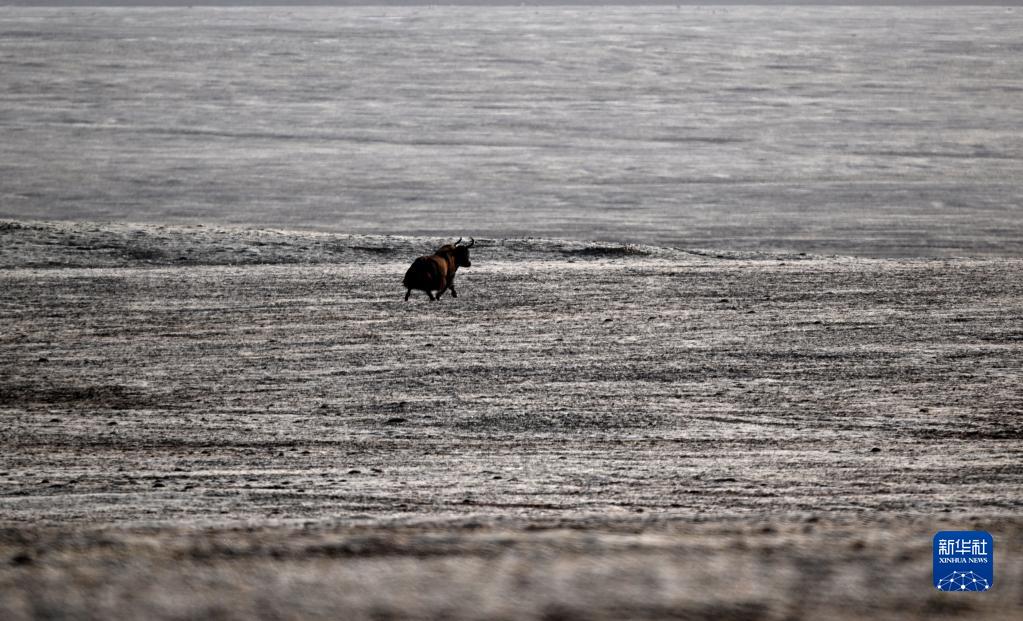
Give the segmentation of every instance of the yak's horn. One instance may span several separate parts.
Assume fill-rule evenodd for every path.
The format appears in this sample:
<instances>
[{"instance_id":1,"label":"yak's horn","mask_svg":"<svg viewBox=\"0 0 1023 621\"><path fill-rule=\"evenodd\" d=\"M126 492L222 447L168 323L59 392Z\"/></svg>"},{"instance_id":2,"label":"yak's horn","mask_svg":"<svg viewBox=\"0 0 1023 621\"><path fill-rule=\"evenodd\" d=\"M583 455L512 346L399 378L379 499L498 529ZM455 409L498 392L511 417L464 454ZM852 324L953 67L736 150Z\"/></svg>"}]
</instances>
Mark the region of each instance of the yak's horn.
<instances>
[{"instance_id":1,"label":"yak's horn","mask_svg":"<svg viewBox=\"0 0 1023 621\"><path fill-rule=\"evenodd\" d=\"M470 248L472 248L473 247L475 243L474 238L470 238L470 242L467 247Z\"/></svg>"},{"instance_id":2,"label":"yak's horn","mask_svg":"<svg viewBox=\"0 0 1023 621\"><path fill-rule=\"evenodd\" d=\"M462 242L462 238L460 237L458 241L456 241L454 245L456 246L460 243Z\"/></svg>"}]
</instances>

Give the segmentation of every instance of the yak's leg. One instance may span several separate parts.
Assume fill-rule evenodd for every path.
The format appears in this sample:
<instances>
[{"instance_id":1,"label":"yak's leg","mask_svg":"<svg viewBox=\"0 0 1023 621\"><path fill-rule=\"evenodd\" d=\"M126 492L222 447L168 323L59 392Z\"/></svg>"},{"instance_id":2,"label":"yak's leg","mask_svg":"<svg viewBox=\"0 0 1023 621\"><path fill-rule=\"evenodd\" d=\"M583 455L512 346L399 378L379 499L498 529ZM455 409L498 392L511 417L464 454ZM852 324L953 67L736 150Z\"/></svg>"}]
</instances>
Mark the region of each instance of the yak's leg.
<instances>
[{"instance_id":1,"label":"yak's leg","mask_svg":"<svg viewBox=\"0 0 1023 621\"><path fill-rule=\"evenodd\" d=\"M437 299L439 300L445 292L447 289L448 288L443 288L439 290L437 294Z\"/></svg>"},{"instance_id":2,"label":"yak's leg","mask_svg":"<svg viewBox=\"0 0 1023 621\"><path fill-rule=\"evenodd\" d=\"M431 291L427 290L426 292L428 295L431 301L436 301L437 298L435 298L433 293Z\"/></svg>"},{"instance_id":3,"label":"yak's leg","mask_svg":"<svg viewBox=\"0 0 1023 621\"><path fill-rule=\"evenodd\" d=\"M457 298L458 296L456 291L453 286L449 286L449 291L450 289L452 298Z\"/></svg>"},{"instance_id":4,"label":"yak's leg","mask_svg":"<svg viewBox=\"0 0 1023 621\"><path fill-rule=\"evenodd\" d=\"M411 294L412 289L408 289L404 298L404 299L406 302L408 301Z\"/></svg>"}]
</instances>

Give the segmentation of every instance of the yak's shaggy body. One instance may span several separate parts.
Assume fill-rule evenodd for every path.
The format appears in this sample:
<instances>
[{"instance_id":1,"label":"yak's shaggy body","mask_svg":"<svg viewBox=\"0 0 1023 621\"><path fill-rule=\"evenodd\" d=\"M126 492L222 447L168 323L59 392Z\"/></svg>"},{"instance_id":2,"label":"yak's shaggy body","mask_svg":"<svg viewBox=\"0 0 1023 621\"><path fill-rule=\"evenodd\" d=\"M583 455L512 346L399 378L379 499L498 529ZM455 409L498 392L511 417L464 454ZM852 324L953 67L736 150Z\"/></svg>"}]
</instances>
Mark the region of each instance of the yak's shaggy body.
<instances>
[{"instance_id":1,"label":"yak's shaggy body","mask_svg":"<svg viewBox=\"0 0 1023 621\"><path fill-rule=\"evenodd\" d=\"M407 290L405 300L409 300L412 290L421 290L427 293L431 301L437 301L445 291L450 290L452 297L457 298L457 293L454 287L454 280L458 267L471 267L471 262L469 256L469 249L474 246L474 241L471 237L469 244L461 245L461 238L453 244L447 244L439 248L433 255L420 257L415 260L404 276L403 283Z\"/></svg>"}]
</instances>

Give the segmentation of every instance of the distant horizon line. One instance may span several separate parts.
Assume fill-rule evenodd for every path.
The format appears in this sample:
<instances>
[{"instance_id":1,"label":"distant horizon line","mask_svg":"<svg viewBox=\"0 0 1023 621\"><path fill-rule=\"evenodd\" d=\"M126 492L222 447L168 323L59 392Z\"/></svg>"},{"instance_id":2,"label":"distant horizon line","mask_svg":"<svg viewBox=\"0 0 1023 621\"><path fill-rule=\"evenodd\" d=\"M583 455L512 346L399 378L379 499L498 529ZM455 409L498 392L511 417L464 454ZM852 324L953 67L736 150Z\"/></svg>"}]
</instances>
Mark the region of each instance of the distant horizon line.
<instances>
[{"instance_id":1,"label":"distant horizon line","mask_svg":"<svg viewBox=\"0 0 1023 621\"><path fill-rule=\"evenodd\" d=\"M971 2L963 0L632 0L439 0L266 0L69 0L0 0L0 6L13 7L59 7L63 8L136 7L164 8L185 7L335 7L462 6L540 7L575 6L735 6L880 6L901 7L921 6L996 7L1014 7L1023 6L1023 0L983 0Z\"/></svg>"}]
</instances>

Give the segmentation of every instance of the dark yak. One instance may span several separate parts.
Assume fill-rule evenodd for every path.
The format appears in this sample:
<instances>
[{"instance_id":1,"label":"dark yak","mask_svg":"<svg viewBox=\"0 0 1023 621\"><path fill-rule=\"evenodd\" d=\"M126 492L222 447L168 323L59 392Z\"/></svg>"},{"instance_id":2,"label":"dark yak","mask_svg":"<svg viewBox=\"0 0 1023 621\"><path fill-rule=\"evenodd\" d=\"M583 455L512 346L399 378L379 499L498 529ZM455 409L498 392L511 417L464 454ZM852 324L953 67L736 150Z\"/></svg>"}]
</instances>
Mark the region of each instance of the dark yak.
<instances>
[{"instance_id":1,"label":"dark yak","mask_svg":"<svg viewBox=\"0 0 1023 621\"><path fill-rule=\"evenodd\" d=\"M406 272L402 283L407 289L405 300L407 301L413 290L421 290L426 292L432 301L438 300L446 290L450 290L453 298L457 298L457 294L454 288L454 280L458 267L471 267L469 255L469 249L474 246L474 239L470 238L470 243L461 246L462 238L452 244L447 244L439 248L433 255L418 257ZM433 291L438 291L435 298Z\"/></svg>"}]
</instances>

